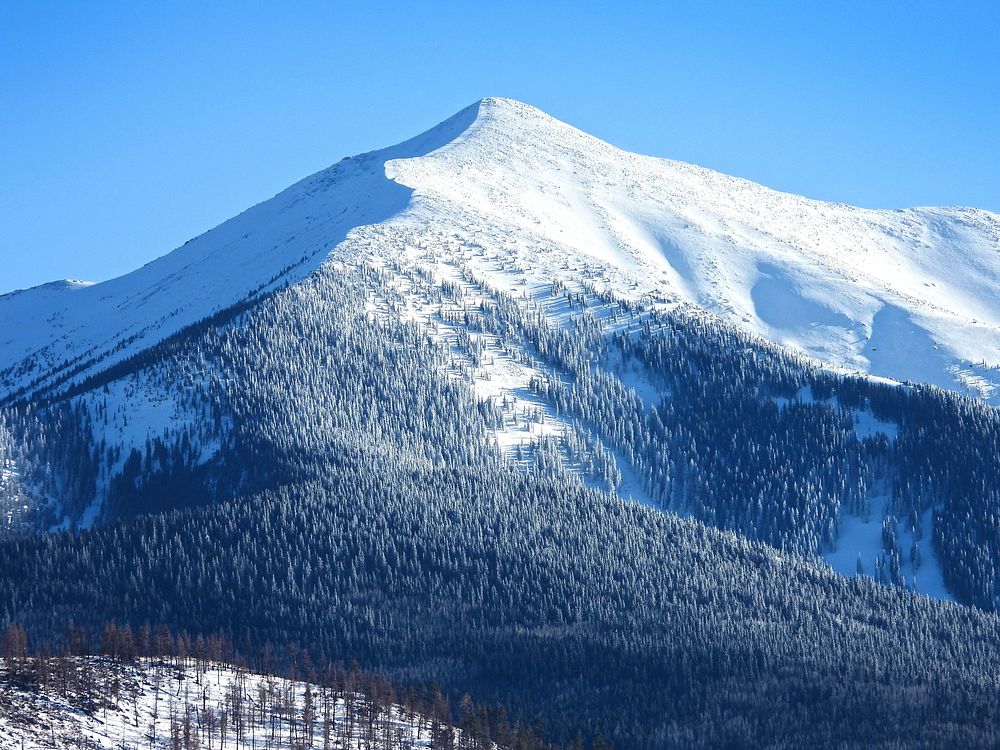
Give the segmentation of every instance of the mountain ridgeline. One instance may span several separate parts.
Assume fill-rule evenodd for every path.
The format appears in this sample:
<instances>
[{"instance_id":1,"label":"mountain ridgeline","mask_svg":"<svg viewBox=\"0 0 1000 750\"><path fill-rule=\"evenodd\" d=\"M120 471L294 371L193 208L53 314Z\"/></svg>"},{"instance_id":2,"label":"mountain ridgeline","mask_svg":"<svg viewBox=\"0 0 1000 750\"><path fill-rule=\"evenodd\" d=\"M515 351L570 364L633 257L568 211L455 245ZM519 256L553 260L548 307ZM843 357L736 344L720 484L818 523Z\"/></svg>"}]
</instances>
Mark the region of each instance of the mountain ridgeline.
<instances>
[{"instance_id":1,"label":"mountain ridgeline","mask_svg":"<svg viewBox=\"0 0 1000 750\"><path fill-rule=\"evenodd\" d=\"M365 190L377 195L380 179L416 187L394 217L332 236L323 256L303 254L231 301L179 326L124 330L102 365L90 349L50 371L38 366L72 347L60 338L0 372L0 522L0 623L18 622L39 638L59 642L67 623L92 629L107 621L216 633L250 644L295 643L319 657L358 662L402 682L437 682L456 700L466 691L503 705L567 746L578 730L633 748L742 745L989 746L997 737L1000 607L1000 413L986 399L833 370L685 300L676 287L638 289L621 268L565 251L543 228L518 226L470 194L462 204L436 176L503 117L482 105L405 146L364 156L279 196L278 225L307 222L310 247L323 248L316 198L342 174L365 175ZM224 227L225 253L253 234L240 223ZM829 570L847 551L851 578ZM955 599L961 606L926 598L919 591ZM490 173L498 191L509 176ZM263 203L253 220L272 216Z\"/></svg>"}]
</instances>

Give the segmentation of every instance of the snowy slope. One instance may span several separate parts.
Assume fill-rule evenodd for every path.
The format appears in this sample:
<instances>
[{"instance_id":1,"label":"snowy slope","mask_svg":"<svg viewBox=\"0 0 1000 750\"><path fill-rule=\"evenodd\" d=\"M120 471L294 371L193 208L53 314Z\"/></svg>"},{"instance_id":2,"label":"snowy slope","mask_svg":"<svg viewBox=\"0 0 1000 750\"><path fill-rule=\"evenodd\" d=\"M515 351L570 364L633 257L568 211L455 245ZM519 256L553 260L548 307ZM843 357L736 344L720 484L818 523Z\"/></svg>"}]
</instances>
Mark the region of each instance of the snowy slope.
<instances>
[{"instance_id":1,"label":"snowy slope","mask_svg":"<svg viewBox=\"0 0 1000 750\"><path fill-rule=\"evenodd\" d=\"M664 301L693 304L832 365L895 379L927 382L1000 402L1000 216L979 210L932 208L880 211L809 200L687 164L623 152L517 101L485 98L410 142L337 163L129 275L99 284L60 282L0 297L0 395L90 373L187 325L283 282L295 282L332 255L346 262L359 255L394 263L401 255L398 229L407 227L410 244L438 244L448 236L455 251L478 250L465 260L499 289L560 279L589 281L635 299L651 293Z\"/></svg>"},{"instance_id":2,"label":"snowy slope","mask_svg":"<svg viewBox=\"0 0 1000 750\"><path fill-rule=\"evenodd\" d=\"M66 280L0 296L0 398L23 389L45 386L72 375L74 379L90 374L167 337L182 328L283 283L298 280L316 268L353 227L386 220L407 207L411 191L384 178L384 161L426 154L456 138L471 122L474 110L466 110L428 132L392 148L346 159L300 182L130 274L95 285Z\"/></svg>"},{"instance_id":3,"label":"snowy slope","mask_svg":"<svg viewBox=\"0 0 1000 750\"><path fill-rule=\"evenodd\" d=\"M491 225L556 247L556 256L537 254L530 262L555 274L564 266L588 269L622 294L665 293L718 314L780 344L789 345L828 363L896 379L909 379L993 397L1000 373L975 365L1000 363L1000 216L971 209L925 209L874 211L804 199L691 165L625 153L517 102L486 100L473 124L459 139L429 157L387 163L387 174L415 191L415 212L461 211L478 219L476 230L488 242L497 242Z\"/></svg>"},{"instance_id":4,"label":"snowy slope","mask_svg":"<svg viewBox=\"0 0 1000 750\"><path fill-rule=\"evenodd\" d=\"M142 660L133 665L121 665L98 657L76 660L78 674L88 673L89 684L67 694L56 685L42 690L29 689L8 678L0 665L0 683L4 697L0 701L0 748L86 748L94 749L195 747L270 748L277 750L325 746L376 750L428 748L432 746L432 720L395 704L377 718L374 744L370 744L363 719L366 703L358 697L298 681L291 681L233 669L224 665L180 665L158 660ZM238 729L232 706L241 705L246 716ZM313 719L307 722L307 686ZM348 711L355 717L349 730L345 724Z\"/></svg>"}]
</instances>

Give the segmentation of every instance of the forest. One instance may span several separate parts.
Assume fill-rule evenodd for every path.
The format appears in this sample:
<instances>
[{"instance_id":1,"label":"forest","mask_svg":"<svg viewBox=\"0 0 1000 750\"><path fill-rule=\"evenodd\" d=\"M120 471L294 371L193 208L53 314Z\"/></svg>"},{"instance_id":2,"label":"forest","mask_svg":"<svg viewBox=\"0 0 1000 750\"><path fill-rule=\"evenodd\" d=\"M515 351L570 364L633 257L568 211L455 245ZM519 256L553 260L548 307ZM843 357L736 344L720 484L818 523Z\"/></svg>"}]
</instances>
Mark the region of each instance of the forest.
<instances>
[{"instance_id":1,"label":"forest","mask_svg":"<svg viewBox=\"0 0 1000 750\"><path fill-rule=\"evenodd\" d=\"M997 730L1000 628L995 616L938 602L865 579L848 580L822 567L703 525L541 477L500 470L490 477L447 469L419 474L364 470L369 457L355 453L313 479L239 501L137 518L90 531L21 539L0 545L0 618L20 621L31 632L57 637L68 620L96 629L105 618L134 624L166 622L192 632L228 632L235 641L298 643L335 660L350 659L399 679L439 682L454 702L464 692L507 705L514 717L540 717L550 741L566 742L579 727L589 736L601 731L620 747L716 746L746 740L765 745L797 738L806 744L852 743L892 747L925 743L988 746Z\"/></svg>"},{"instance_id":2,"label":"forest","mask_svg":"<svg viewBox=\"0 0 1000 750\"><path fill-rule=\"evenodd\" d=\"M937 389L891 385L833 374L701 316L625 303L595 289L569 290L554 282L545 299L518 298L465 275L462 284L440 284L418 274L407 278L435 310L431 326L402 319L396 270L363 267L346 276L326 269L231 315L206 321L82 384L5 405L0 439L7 480L20 489L5 495L8 538L0 543L0 623L18 622L42 641L58 642L69 623L92 630L111 620L136 629L161 623L196 636L220 633L252 650L292 642L318 660L353 661L402 683L437 682L453 705L467 692L506 707L517 722L537 724L547 742L571 743L577 731L631 748L755 745L989 746L996 732L1000 646L995 498L1000 478L1000 421L991 407ZM493 428L524 417L474 393L469 368L499 352L538 371L526 394L574 426L560 436L519 447L513 462L498 448ZM882 553L855 580L836 575L816 557L837 542L844 516L871 514L874 494L886 495ZM909 592L904 571L918 568L900 533L931 534L949 589L968 609ZM127 450L121 449L139 399L182 416ZM650 503L625 502L615 494L625 471L637 476ZM895 429L864 435L854 425L859 411ZM542 308L559 301L574 310L562 326L553 324ZM433 327L465 332L443 344ZM46 501L29 508L23 498L32 493Z\"/></svg>"}]
</instances>

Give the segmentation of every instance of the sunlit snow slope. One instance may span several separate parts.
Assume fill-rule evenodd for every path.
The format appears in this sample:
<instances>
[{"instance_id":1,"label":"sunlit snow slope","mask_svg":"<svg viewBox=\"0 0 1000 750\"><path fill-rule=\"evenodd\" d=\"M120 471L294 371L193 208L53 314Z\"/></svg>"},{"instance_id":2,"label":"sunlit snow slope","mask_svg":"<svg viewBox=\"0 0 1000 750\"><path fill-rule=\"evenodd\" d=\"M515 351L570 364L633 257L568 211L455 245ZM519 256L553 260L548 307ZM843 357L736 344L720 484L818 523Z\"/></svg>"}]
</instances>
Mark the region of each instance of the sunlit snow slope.
<instances>
[{"instance_id":1,"label":"sunlit snow slope","mask_svg":"<svg viewBox=\"0 0 1000 750\"><path fill-rule=\"evenodd\" d=\"M513 268L525 284L584 279L627 296L696 305L832 365L900 380L920 381L1000 401L1000 215L967 208L868 210L789 195L692 165L623 152L517 101L485 98L419 137L398 146L337 163L127 276L98 284L56 283L0 297L0 396L76 380L189 324L286 281L299 279L332 255L339 263L362 257L396 264L411 246L478 250L465 262L498 287L514 290Z\"/></svg>"},{"instance_id":2,"label":"sunlit snow slope","mask_svg":"<svg viewBox=\"0 0 1000 750\"><path fill-rule=\"evenodd\" d=\"M235 748L283 750L330 747L348 750L415 750L433 747L433 719L392 704L375 707L358 694L346 694L314 684L272 677L213 663L200 665L142 658L131 664L118 664L100 657L71 660L70 685L39 687L28 681L13 679L0 659L0 748L26 750L85 748L92 750L120 750L124 748ZM371 731L364 720L374 708L377 731ZM461 730L452 729L456 739Z\"/></svg>"}]
</instances>

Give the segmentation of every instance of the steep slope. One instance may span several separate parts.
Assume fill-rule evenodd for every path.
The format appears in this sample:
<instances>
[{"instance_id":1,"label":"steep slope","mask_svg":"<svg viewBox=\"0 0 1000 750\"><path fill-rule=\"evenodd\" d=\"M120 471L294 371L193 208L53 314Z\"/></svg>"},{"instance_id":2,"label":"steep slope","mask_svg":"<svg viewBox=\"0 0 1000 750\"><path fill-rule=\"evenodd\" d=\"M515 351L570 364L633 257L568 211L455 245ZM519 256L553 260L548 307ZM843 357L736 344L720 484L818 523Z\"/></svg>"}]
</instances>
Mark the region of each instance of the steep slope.
<instances>
[{"instance_id":1,"label":"steep slope","mask_svg":"<svg viewBox=\"0 0 1000 750\"><path fill-rule=\"evenodd\" d=\"M583 273L632 298L656 293L701 306L776 342L792 346L825 362L900 380L912 380L992 396L996 372L978 365L1000 364L1000 216L972 209L924 209L876 211L809 200L691 165L625 153L517 102L487 100L464 137L426 158L387 163L387 173L416 192L416 212L465 214L469 238L492 250L509 253L508 261L536 273L565 278ZM520 248L511 247L510 237L521 238Z\"/></svg>"},{"instance_id":2,"label":"steep slope","mask_svg":"<svg viewBox=\"0 0 1000 750\"><path fill-rule=\"evenodd\" d=\"M0 297L0 318L9 323L0 342L0 382L7 393L88 372L229 305L305 275L331 254L348 261L360 252L398 263L405 248L396 240L400 226L412 232L407 243L439 245L446 236L497 287L586 279L634 300L646 296L700 306L769 339L837 366L895 379L930 383L996 400L1000 346L1000 217L973 209L868 210L809 200L687 164L625 153L517 101L485 99L406 144L338 163L128 276L100 284L49 286Z\"/></svg>"}]
</instances>

